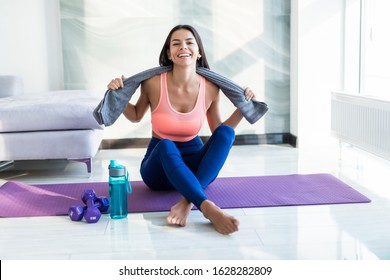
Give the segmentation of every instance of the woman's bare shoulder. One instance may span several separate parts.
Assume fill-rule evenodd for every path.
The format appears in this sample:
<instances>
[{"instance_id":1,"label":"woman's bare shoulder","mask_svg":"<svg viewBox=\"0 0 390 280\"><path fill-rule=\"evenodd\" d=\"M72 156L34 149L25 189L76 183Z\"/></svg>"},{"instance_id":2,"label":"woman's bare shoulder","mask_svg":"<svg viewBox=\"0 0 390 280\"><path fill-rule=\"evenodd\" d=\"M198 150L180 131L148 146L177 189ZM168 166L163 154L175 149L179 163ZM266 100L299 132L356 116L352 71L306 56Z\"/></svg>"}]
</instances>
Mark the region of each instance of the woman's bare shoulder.
<instances>
[{"instance_id":1,"label":"woman's bare shoulder","mask_svg":"<svg viewBox=\"0 0 390 280\"><path fill-rule=\"evenodd\" d=\"M148 79L143 81L142 84L148 86L152 86L156 84L159 84L160 82L160 75L155 75L157 76L154 76Z\"/></svg>"},{"instance_id":2,"label":"woman's bare shoulder","mask_svg":"<svg viewBox=\"0 0 390 280\"><path fill-rule=\"evenodd\" d=\"M213 96L217 96L219 93L219 87L215 84L207 80L206 81L206 92L211 95Z\"/></svg>"},{"instance_id":3,"label":"woman's bare shoulder","mask_svg":"<svg viewBox=\"0 0 390 280\"><path fill-rule=\"evenodd\" d=\"M160 75L157 75L143 81L141 85L142 90L145 92L153 92L157 89L159 89L160 83Z\"/></svg>"}]
</instances>

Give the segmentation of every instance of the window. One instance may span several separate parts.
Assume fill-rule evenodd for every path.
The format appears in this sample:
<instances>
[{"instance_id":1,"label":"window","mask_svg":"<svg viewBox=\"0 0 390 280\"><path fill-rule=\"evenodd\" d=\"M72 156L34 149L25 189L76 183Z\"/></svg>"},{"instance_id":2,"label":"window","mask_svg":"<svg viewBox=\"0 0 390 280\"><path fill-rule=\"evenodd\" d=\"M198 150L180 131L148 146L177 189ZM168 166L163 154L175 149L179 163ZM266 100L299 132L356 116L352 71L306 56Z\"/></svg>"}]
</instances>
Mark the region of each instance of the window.
<instances>
[{"instance_id":1,"label":"window","mask_svg":"<svg viewBox=\"0 0 390 280\"><path fill-rule=\"evenodd\" d=\"M390 44L389 33L390 19L388 12L390 9L390 1L386 0L362 0L362 9L361 18L362 22L361 37L361 75L360 92L365 94L388 98L390 98L390 72L389 68L390 64Z\"/></svg>"}]
</instances>

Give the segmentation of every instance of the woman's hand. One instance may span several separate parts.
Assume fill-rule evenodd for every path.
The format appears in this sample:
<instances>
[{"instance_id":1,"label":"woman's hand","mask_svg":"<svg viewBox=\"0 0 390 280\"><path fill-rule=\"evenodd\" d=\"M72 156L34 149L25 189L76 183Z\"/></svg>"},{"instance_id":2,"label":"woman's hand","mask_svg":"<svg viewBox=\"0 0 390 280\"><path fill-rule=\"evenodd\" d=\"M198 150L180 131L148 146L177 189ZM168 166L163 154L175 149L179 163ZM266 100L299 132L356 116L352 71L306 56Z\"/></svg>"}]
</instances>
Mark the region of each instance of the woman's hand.
<instances>
[{"instance_id":1,"label":"woman's hand","mask_svg":"<svg viewBox=\"0 0 390 280\"><path fill-rule=\"evenodd\" d=\"M245 99L248 101L254 99L256 99L256 96L255 95L249 87L244 87L245 91Z\"/></svg>"},{"instance_id":2,"label":"woman's hand","mask_svg":"<svg viewBox=\"0 0 390 280\"><path fill-rule=\"evenodd\" d=\"M112 90L116 90L120 88L123 88L124 87L123 80L125 80L124 74L123 76L122 74L121 78L116 78L111 80L111 81L107 86L107 88Z\"/></svg>"},{"instance_id":3,"label":"woman's hand","mask_svg":"<svg viewBox=\"0 0 390 280\"><path fill-rule=\"evenodd\" d=\"M224 123L225 124L235 129L241 121L243 118L243 116L239 109L236 109L233 113ZM248 101L255 99L256 97L255 95L249 87L244 87L245 91L245 99Z\"/></svg>"}]
</instances>

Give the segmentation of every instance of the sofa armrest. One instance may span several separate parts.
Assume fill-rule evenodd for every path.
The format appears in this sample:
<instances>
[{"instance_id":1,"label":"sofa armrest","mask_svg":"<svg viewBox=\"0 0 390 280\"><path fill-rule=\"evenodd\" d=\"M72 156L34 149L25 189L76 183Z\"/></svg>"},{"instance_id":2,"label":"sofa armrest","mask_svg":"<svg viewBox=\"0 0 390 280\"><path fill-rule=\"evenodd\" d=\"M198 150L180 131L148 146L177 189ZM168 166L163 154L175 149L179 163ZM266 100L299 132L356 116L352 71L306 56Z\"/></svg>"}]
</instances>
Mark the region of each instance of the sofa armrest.
<instances>
[{"instance_id":1,"label":"sofa armrest","mask_svg":"<svg viewBox=\"0 0 390 280\"><path fill-rule=\"evenodd\" d=\"M0 97L4 97L22 95L23 93L23 82L21 78L17 76L5 75L0 75Z\"/></svg>"}]
</instances>

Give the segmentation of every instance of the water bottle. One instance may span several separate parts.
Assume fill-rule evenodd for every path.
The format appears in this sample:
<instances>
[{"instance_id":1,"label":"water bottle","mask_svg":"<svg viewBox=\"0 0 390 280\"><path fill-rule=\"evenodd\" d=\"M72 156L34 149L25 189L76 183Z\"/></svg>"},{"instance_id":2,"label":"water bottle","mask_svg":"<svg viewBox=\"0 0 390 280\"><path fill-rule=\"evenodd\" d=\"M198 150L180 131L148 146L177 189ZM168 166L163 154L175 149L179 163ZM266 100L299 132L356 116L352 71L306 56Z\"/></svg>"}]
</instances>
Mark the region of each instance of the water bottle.
<instances>
[{"instance_id":1,"label":"water bottle","mask_svg":"<svg viewBox=\"0 0 390 280\"><path fill-rule=\"evenodd\" d=\"M109 186L110 208L110 215L112 219L119 219L126 218L128 213L127 202L127 196L132 192L130 182L129 184L128 172L123 165L118 164L116 160L111 160L109 167Z\"/></svg>"}]
</instances>

